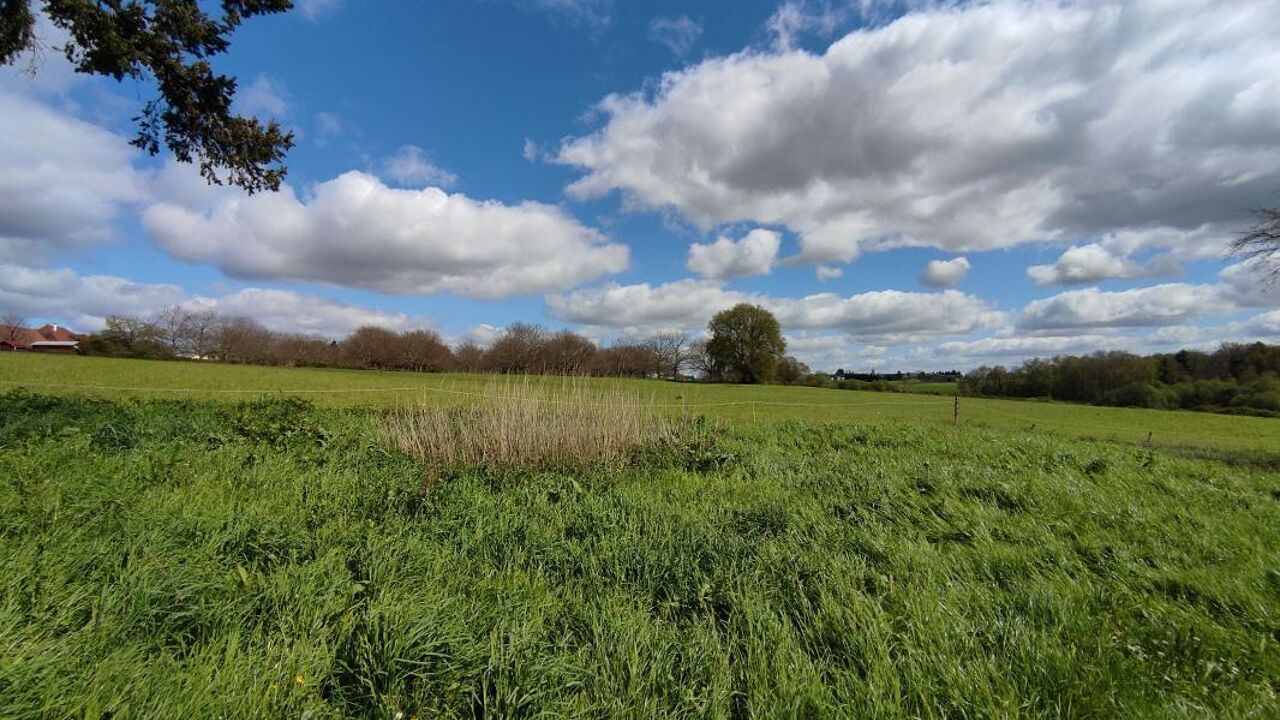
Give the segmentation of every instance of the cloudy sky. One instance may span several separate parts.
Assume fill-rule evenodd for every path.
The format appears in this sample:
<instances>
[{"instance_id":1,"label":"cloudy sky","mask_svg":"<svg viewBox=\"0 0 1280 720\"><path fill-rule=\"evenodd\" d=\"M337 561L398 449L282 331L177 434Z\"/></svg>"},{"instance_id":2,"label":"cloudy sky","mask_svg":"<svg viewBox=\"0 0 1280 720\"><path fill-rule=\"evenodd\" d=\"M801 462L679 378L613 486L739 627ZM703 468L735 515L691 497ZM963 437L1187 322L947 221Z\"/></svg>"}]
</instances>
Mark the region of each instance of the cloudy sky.
<instances>
[{"instance_id":1,"label":"cloudy sky","mask_svg":"<svg viewBox=\"0 0 1280 720\"><path fill-rule=\"evenodd\" d=\"M172 303L256 316L271 327L340 336L361 324L435 328L451 338L480 337L516 320L573 328L601 340L669 329L701 330L712 313L739 301L757 302L778 314L793 353L818 368L935 369L1014 362L1029 356L1119 348L1145 352L1252 339L1280 342L1280 285L1265 285L1253 269L1223 260L1232 234L1249 223L1248 208L1280 203L1280 16L1271 0L1126 0L1111 2L893 2L878 0L683 2L612 0L446 0L430 3L300 0L294 13L247 22L218 68L240 77L239 109L277 119L296 133L287 188L258 196L205 185L190 168L132 150L130 120L153 89L75 75L58 55L59 32L41 23L41 50L0 71L0 309L92 331L108 313L146 315Z\"/></svg>"}]
</instances>

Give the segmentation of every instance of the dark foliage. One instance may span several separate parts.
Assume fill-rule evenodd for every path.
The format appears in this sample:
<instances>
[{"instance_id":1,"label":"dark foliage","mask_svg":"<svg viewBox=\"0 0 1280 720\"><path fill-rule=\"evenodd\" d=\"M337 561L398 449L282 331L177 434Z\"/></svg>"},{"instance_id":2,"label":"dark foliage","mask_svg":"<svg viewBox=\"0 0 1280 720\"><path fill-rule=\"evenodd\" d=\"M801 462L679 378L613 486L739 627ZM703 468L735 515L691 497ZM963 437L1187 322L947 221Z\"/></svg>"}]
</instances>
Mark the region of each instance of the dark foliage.
<instances>
[{"instance_id":1,"label":"dark foliage","mask_svg":"<svg viewBox=\"0 0 1280 720\"><path fill-rule=\"evenodd\" d=\"M1184 350L1175 353L1138 356L1121 352L1102 352L1087 356L1061 356L1050 360L1034 359L1016 368L982 367L970 372L961 381L961 392L972 395L1041 398L1093 404L1154 408L1179 408L1280 416L1280 346L1253 344L1225 344L1212 353Z\"/></svg>"},{"instance_id":2,"label":"dark foliage","mask_svg":"<svg viewBox=\"0 0 1280 720\"><path fill-rule=\"evenodd\" d=\"M210 59L227 51L233 31L247 18L283 12L292 8L292 0L221 0L221 16L212 16L191 0L117 0L109 2L90 0L44 0L43 10L54 24L70 33L71 40L61 49L78 72L121 79L153 80L160 96L146 102L135 120L139 130L131 144L155 156L163 146L181 162L198 162L202 176L215 185L227 182L252 192L277 189L287 170L279 164L293 144L293 133L283 131L275 120L265 124L256 118L232 113L236 79L214 72ZM33 0L4 0L0 2L0 64L9 64L35 44Z\"/></svg>"}]
</instances>

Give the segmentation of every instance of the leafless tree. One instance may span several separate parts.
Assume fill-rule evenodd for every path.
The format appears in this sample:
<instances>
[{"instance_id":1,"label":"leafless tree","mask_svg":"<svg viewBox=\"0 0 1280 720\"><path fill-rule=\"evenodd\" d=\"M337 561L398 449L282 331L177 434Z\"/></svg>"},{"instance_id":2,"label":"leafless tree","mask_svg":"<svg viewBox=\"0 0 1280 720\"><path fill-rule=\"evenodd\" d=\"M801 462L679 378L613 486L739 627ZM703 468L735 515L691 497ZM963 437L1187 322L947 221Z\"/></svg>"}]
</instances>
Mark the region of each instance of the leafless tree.
<instances>
[{"instance_id":1,"label":"leafless tree","mask_svg":"<svg viewBox=\"0 0 1280 720\"><path fill-rule=\"evenodd\" d=\"M811 372L810 368L804 363L792 356L788 355L783 357L778 363L776 379L783 384L793 384Z\"/></svg>"},{"instance_id":2,"label":"leafless tree","mask_svg":"<svg viewBox=\"0 0 1280 720\"><path fill-rule=\"evenodd\" d=\"M696 373L705 376L711 376L713 373L714 365L710 356L707 350L707 344L706 340L695 340L690 345L687 354L687 366Z\"/></svg>"},{"instance_id":3,"label":"leafless tree","mask_svg":"<svg viewBox=\"0 0 1280 720\"><path fill-rule=\"evenodd\" d=\"M343 341L343 348L348 362L359 367L392 368L400 366L404 359L398 335L392 331L378 326L363 326L358 328Z\"/></svg>"},{"instance_id":4,"label":"leafless tree","mask_svg":"<svg viewBox=\"0 0 1280 720\"><path fill-rule=\"evenodd\" d=\"M546 338L546 332L541 327L524 323L514 323L502 333L485 354L485 370L501 373L530 373L536 370L538 350Z\"/></svg>"},{"instance_id":5,"label":"leafless tree","mask_svg":"<svg viewBox=\"0 0 1280 720\"><path fill-rule=\"evenodd\" d=\"M575 375L586 374L590 370L597 348L592 341L572 331L562 330L546 338L538 347L538 371L548 374L565 375Z\"/></svg>"},{"instance_id":6,"label":"leafless tree","mask_svg":"<svg viewBox=\"0 0 1280 720\"><path fill-rule=\"evenodd\" d=\"M691 342L689 335L682 332L665 332L654 335L643 344L650 349L656 357L660 366L659 375L669 377L673 379L679 379L681 370L689 361L689 350Z\"/></svg>"},{"instance_id":7,"label":"leafless tree","mask_svg":"<svg viewBox=\"0 0 1280 720\"><path fill-rule=\"evenodd\" d=\"M217 331L216 355L222 359L233 362L252 363L266 363L272 358L272 346L276 338L274 334L257 321L250 318L240 317L225 318L220 324Z\"/></svg>"},{"instance_id":8,"label":"leafless tree","mask_svg":"<svg viewBox=\"0 0 1280 720\"><path fill-rule=\"evenodd\" d=\"M473 373L481 370L485 360L485 350L474 342L467 341L458 345L454 351L456 369L462 372Z\"/></svg>"},{"instance_id":9,"label":"leafless tree","mask_svg":"<svg viewBox=\"0 0 1280 720\"><path fill-rule=\"evenodd\" d=\"M186 319L186 335L184 339L186 351L189 356L200 359L206 359L211 357L216 353L221 317L213 311L191 312Z\"/></svg>"},{"instance_id":10,"label":"leafless tree","mask_svg":"<svg viewBox=\"0 0 1280 720\"><path fill-rule=\"evenodd\" d=\"M26 318L19 314L14 312L8 312L0 316L0 339L11 341L17 340L26 326Z\"/></svg>"},{"instance_id":11,"label":"leafless tree","mask_svg":"<svg viewBox=\"0 0 1280 720\"><path fill-rule=\"evenodd\" d=\"M1253 212L1255 223L1252 227L1239 234L1231 245L1231 255L1249 260L1264 268L1266 272L1273 280L1280 277L1280 209L1258 209Z\"/></svg>"},{"instance_id":12,"label":"leafless tree","mask_svg":"<svg viewBox=\"0 0 1280 720\"><path fill-rule=\"evenodd\" d=\"M187 319L190 313L179 305L173 304L162 309L155 317L152 324L160 331L162 341L167 345L172 354L176 356L186 355L185 340L187 336Z\"/></svg>"},{"instance_id":13,"label":"leafless tree","mask_svg":"<svg viewBox=\"0 0 1280 720\"><path fill-rule=\"evenodd\" d=\"M418 371L440 372L452 369L454 364L453 353L435 331L422 329L404 332L399 337L400 352L403 368Z\"/></svg>"}]
</instances>

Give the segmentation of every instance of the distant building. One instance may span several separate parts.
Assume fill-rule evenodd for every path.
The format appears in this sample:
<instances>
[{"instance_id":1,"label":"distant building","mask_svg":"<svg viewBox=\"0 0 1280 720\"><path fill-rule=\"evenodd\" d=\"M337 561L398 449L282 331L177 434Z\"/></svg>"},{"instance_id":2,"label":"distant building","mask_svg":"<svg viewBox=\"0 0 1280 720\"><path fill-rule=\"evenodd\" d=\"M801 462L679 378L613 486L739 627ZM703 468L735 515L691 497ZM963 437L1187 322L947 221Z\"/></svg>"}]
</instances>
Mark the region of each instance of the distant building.
<instances>
[{"instance_id":1,"label":"distant building","mask_svg":"<svg viewBox=\"0 0 1280 720\"><path fill-rule=\"evenodd\" d=\"M77 351L79 342L84 339L83 335L71 331L63 326L47 324L39 328L0 328L0 351L21 351L55 353L73 353Z\"/></svg>"}]
</instances>

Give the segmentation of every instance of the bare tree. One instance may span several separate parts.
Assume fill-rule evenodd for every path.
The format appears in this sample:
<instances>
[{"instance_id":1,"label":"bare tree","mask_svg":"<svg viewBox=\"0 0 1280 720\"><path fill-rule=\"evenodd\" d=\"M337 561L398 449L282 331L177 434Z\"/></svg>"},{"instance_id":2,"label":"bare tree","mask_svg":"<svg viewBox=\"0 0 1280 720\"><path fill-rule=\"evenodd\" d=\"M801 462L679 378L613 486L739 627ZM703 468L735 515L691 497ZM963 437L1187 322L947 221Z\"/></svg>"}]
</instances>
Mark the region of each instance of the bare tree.
<instances>
[{"instance_id":1,"label":"bare tree","mask_svg":"<svg viewBox=\"0 0 1280 720\"><path fill-rule=\"evenodd\" d=\"M475 342L467 341L457 346L454 352L457 371L472 373L480 371L485 361L485 350Z\"/></svg>"},{"instance_id":2,"label":"bare tree","mask_svg":"<svg viewBox=\"0 0 1280 720\"><path fill-rule=\"evenodd\" d=\"M275 335L256 320L243 317L231 317L223 320L217 330L216 355L225 361L248 363L266 363L272 356L271 347L275 340Z\"/></svg>"},{"instance_id":3,"label":"bare tree","mask_svg":"<svg viewBox=\"0 0 1280 720\"><path fill-rule=\"evenodd\" d=\"M400 344L405 369L434 372L451 370L454 364L453 353L435 331L423 329L403 332L400 336Z\"/></svg>"},{"instance_id":4,"label":"bare tree","mask_svg":"<svg viewBox=\"0 0 1280 720\"><path fill-rule=\"evenodd\" d=\"M1253 212L1255 223L1252 227L1238 235L1231 245L1231 255L1244 258L1264 267L1271 278L1280 277L1280 209L1258 209Z\"/></svg>"},{"instance_id":5,"label":"bare tree","mask_svg":"<svg viewBox=\"0 0 1280 720\"><path fill-rule=\"evenodd\" d=\"M504 373L529 373L535 371L538 358L538 351L546 338L546 331L539 326L516 322L508 327L489 348L485 357L485 368L493 372Z\"/></svg>"},{"instance_id":6,"label":"bare tree","mask_svg":"<svg viewBox=\"0 0 1280 720\"><path fill-rule=\"evenodd\" d=\"M689 367L695 372L705 377L712 377L714 373L714 364L707 350L707 340L697 340L690 344L687 355L688 358L687 362Z\"/></svg>"},{"instance_id":7,"label":"bare tree","mask_svg":"<svg viewBox=\"0 0 1280 720\"><path fill-rule=\"evenodd\" d=\"M403 354L399 335L392 331L378 326L363 326L358 328L343 341L343 349L348 361L356 366L386 369L400 366L403 359Z\"/></svg>"},{"instance_id":8,"label":"bare tree","mask_svg":"<svg viewBox=\"0 0 1280 720\"><path fill-rule=\"evenodd\" d=\"M159 329L163 341L169 348L173 355L182 356L187 354L186 341L188 334L188 319L191 313L177 304L173 304L162 309L155 317L153 324Z\"/></svg>"},{"instance_id":9,"label":"bare tree","mask_svg":"<svg viewBox=\"0 0 1280 720\"><path fill-rule=\"evenodd\" d=\"M545 339L538 348L538 370L543 373L559 375L578 375L587 373L591 366L597 351L595 344L585 337L568 330L563 330L553 334Z\"/></svg>"},{"instance_id":10,"label":"bare tree","mask_svg":"<svg viewBox=\"0 0 1280 720\"><path fill-rule=\"evenodd\" d=\"M689 361L689 350L691 343L690 337L684 332L663 332L651 337L644 343L654 354L660 366L659 375L679 380L680 371Z\"/></svg>"},{"instance_id":11,"label":"bare tree","mask_svg":"<svg viewBox=\"0 0 1280 720\"><path fill-rule=\"evenodd\" d=\"M188 356L200 359L206 359L211 357L217 352L219 329L221 325L221 317L212 311L191 312L186 319L186 329L185 346Z\"/></svg>"},{"instance_id":12,"label":"bare tree","mask_svg":"<svg viewBox=\"0 0 1280 720\"><path fill-rule=\"evenodd\" d=\"M18 339L26 325L26 318L19 314L14 312L8 312L0 316L0 340L14 341Z\"/></svg>"}]
</instances>

